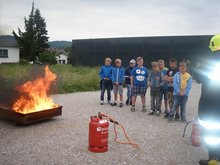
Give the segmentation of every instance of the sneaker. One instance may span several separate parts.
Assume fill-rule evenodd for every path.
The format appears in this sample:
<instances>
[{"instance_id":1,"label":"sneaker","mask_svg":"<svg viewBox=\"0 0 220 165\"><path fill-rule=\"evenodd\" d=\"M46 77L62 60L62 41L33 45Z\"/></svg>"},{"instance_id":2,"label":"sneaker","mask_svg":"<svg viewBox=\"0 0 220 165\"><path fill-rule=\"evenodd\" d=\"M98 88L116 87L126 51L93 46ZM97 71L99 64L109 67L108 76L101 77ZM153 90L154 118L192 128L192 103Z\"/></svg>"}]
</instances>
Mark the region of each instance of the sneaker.
<instances>
[{"instance_id":1,"label":"sneaker","mask_svg":"<svg viewBox=\"0 0 220 165\"><path fill-rule=\"evenodd\" d=\"M210 160L200 160L199 163L199 165L208 165L209 161Z\"/></svg>"},{"instance_id":2,"label":"sneaker","mask_svg":"<svg viewBox=\"0 0 220 165\"><path fill-rule=\"evenodd\" d=\"M156 111L156 115L159 116L160 115L160 111Z\"/></svg>"},{"instance_id":3,"label":"sneaker","mask_svg":"<svg viewBox=\"0 0 220 165\"><path fill-rule=\"evenodd\" d=\"M168 118L169 117L169 113L166 113L164 116L164 118Z\"/></svg>"},{"instance_id":4,"label":"sneaker","mask_svg":"<svg viewBox=\"0 0 220 165\"><path fill-rule=\"evenodd\" d=\"M129 104L129 100L127 98L126 103L127 106Z\"/></svg>"},{"instance_id":5,"label":"sneaker","mask_svg":"<svg viewBox=\"0 0 220 165\"><path fill-rule=\"evenodd\" d=\"M119 108L123 107L123 103L120 103L119 107L121 107Z\"/></svg>"},{"instance_id":6,"label":"sneaker","mask_svg":"<svg viewBox=\"0 0 220 165\"><path fill-rule=\"evenodd\" d=\"M131 109L132 112L136 111L135 110L135 106L132 106Z\"/></svg>"},{"instance_id":7,"label":"sneaker","mask_svg":"<svg viewBox=\"0 0 220 165\"><path fill-rule=\"evenodd\" d=\"M187 120L185 119L181 120L183 119L179 120L184 123L187 123Z\"/></svg>"},{"instance_id":8,"label":"sneaker","mask_svg":"<svg viewBox=\"0 0 220 165\"><path fill-rule=\"evenodd\" d=\"M111 105L111 102L110 101L106 102Z\"/></svg>"},{"instance_id":9,"label":"sneaker","mask_svg":"<svg viewBox=\"0 0 220 165\"><path fill-rule=\"evenodd\" d=\"M104 103L104 101L100 101L100 105L103 105Z\"/></svg>"},{"instance_id":10,"label":"sneaker","mask_svg":"<svg viewBox=\"0 0 220 165\"><path fill-rule=\"evenodd\" d=\"M143 106L142 109L143 112L146 112L147 111L145 106Z\"/></svg>"},{"instance_id":11,"label":"sneaker","mask_svg":"<svg viewBox=\"0 0 220 165\"><path fill-rule=\"evenodd\" d=\"M168 117L168 123L171 123L173 120L171 117Z\"/></svg>"},{"instance_id":12,"label":"sneaker","mask_svg":"<svg viewBox=\"0 0 220 165\"><path fill-rule=\"evenodd\" d=\"M149 115L153 115L154 114L154 110L150 110Z\"/></svg>"},{"instance_id":13,"label":"sneaker","mask_svg":"<svg viewBox=\"0 0 220 165\"><path fill-rule=\"evenodd\" d=\"M168 112L167 108L164 112L166 115Z\"/></svg>"},{"instance_id":14,"label":"sneaker","mask_svg":"<svg viewBox=\"0 0 220 165\"><path fill-rule=\"evenodd\" d=\"M175 120L178 121L180 120L180 115L177 113L175 116Z\"/></svg>"},{"instance_id":15,"label":"sneaker","mask_svg":"<svg viewBox=\"0 0 220 165\"><path fill-rule=\"evenodd\" d=\"M117 104L118 103L114 102L110 104L113 106L116 106Z\"/></svg>"}]
</instances>

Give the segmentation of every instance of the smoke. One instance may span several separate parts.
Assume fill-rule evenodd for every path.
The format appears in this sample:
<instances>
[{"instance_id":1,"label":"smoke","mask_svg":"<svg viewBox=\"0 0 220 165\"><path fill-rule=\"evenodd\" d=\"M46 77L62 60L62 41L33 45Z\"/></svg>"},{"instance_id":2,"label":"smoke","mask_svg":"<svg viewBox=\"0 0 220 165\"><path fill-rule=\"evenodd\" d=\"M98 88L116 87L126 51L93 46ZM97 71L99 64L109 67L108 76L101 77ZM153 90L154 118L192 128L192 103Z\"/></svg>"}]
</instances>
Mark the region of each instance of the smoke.
<instances>
[{"instance_id":1,"label":"smoke","mask_svg":"<svg viewBox=\"0 0 220 165\"><path fill-rule=\"evenodd\" d=\"M45 66L43 65L32 65L29 70L29 72L27 76L20 79L12 79L6 78L0 75L0 107L2 107L11 108L15 102L21 95L16 89L16 87L21 85L28 81L33 81L39 77L44 77L45 73L44 71ZM55 83L53 85L52 83L50 90L48 94L57 93L57 87ZM21 94L24 95L24 93Z\"/></svg>"},{"instance_id":2,"label":"smoke","mask_svg":"<svg viewBox=\"0 0 220 165\"><path fill-rule=\"evenodd\" d=\"M0 106L7 107L12 107L13 101L14 103L16 99L17 101L18 96L18 92L15 89L16 83L12 80L6 79L2 77L0 77Z\"/></svg>"},{"instance_id":3,"label":"smoke","mask_svg":"<svg viewBox=\"0 0 220 165\"><path fill-rule=\"evenodd\" d=\"M3 35L12 35L12 30L10 29L12 29L10 25L1 25L0 23L0 36ZM0 22L1 24L1 20L0 18Z\"/></svg>"}]
</instances>

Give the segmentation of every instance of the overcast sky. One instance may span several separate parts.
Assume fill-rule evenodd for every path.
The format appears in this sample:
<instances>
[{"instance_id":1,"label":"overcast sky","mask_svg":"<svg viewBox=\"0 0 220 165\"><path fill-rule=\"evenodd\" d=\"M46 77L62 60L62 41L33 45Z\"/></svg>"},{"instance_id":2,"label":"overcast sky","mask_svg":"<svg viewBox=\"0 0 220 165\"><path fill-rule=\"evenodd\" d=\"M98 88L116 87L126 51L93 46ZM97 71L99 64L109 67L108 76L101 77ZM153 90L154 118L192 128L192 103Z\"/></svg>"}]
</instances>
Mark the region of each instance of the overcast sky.
<instances>
[{"instance_id":1,"label":"overcast sky","mask_svg":"<svg viewBox=\"0 0 220 165\"><path fill-rule=\"evenodd\" d=\"M34 0L35 8L40 9L42 16L46 19L49 40L67 40L89 38L125 37L145 36L176 35L215 34L220 32L220 0ZM24 17L28 17L30 13L33 0L0 0L0 34L11 34L13 29L17 31L18 27L24 30Z\"/></svg>"}]
</instances>

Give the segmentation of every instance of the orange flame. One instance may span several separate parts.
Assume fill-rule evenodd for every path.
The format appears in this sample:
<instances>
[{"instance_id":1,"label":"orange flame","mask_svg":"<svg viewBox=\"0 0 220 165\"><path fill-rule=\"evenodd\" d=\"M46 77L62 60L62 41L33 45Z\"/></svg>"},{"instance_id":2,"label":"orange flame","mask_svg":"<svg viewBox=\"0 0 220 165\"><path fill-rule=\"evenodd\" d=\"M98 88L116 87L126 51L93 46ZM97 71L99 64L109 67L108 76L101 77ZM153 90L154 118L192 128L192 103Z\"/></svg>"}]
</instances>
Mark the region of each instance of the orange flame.
<instances>
[{"instance_id":1,"label":"orange flame","mask_svg":"<svg viewBox=\"0 0 220 165\"><path fill-rule=\"evenodd\" d=\"M20 86L17 86L16 89L17 90L22 93L22 94L18 100L14 103L13 107L12 107L14 111L25 114L33 112L40 111L44 110L58 107L58 105L54 103L53 102L52 98L48 97L47 93L48 93L51 83L56 80L56 75L50 71L48 66L46 66L45 69L45 76L43 77L39 77L35 80L33 81L29 81Z\"/></svg>"}]
</instances>

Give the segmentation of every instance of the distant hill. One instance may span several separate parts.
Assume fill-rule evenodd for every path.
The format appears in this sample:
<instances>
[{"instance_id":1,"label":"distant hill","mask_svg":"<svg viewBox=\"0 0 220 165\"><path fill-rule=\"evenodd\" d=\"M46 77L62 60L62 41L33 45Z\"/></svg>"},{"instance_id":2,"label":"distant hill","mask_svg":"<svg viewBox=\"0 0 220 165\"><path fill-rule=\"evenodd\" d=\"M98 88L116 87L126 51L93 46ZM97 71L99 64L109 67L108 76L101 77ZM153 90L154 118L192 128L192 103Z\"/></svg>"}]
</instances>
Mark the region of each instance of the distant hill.
<instances>
[{"instance_id":1,"label":"distant hill","mask_svg":"<svg viewBox=\"0 0 220 165\"><path fill-rule=\"evenodd\" d=\"M63 49L67 47L71 47L72 46L72 42L70 41L52 41L47 43L51 46L50 47L54 48Z\"/></svg>"}]
</instances>

